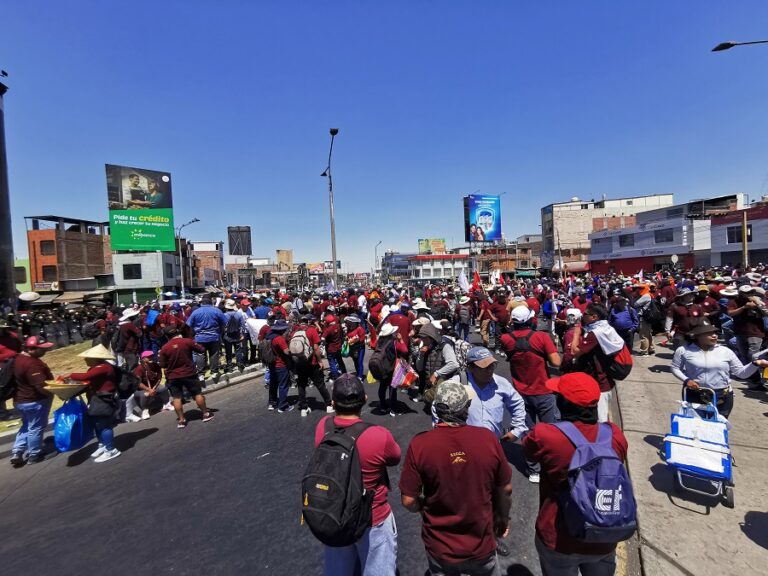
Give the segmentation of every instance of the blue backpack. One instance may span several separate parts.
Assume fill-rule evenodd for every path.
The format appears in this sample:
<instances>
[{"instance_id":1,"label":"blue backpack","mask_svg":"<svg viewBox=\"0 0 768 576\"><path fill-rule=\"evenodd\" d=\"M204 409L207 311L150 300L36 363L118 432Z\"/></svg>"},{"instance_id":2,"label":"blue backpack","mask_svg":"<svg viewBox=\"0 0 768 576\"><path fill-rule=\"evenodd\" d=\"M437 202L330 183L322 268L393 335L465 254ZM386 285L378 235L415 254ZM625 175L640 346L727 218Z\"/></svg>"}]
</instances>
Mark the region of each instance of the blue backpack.
<instances>
[{"instance_id":1,"label":"blue backpack","mask_svg":"<svg viewBox=\"0 0 768 576\"><path fill-rule=\"evenodd\" d=\"M612 447L612 429L610 424L600 423L597 441L591 444L571 422L563 421L554 423L576 448L570 463L568 473L569 490L560 495L559 502L568 533L584 542L613 543L629 539L637 530L636 505L631 483L626 469Z\"/></svg>"}]
</instances>

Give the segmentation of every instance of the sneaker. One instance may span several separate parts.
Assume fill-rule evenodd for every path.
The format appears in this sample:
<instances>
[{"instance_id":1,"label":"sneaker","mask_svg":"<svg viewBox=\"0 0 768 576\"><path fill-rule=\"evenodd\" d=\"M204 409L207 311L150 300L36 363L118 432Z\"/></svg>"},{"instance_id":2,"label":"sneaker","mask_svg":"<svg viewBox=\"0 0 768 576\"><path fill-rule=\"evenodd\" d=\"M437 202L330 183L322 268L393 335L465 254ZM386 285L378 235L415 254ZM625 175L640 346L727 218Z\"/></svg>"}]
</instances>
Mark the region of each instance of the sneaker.
<instances>
[{"instance_id":1,"label":"sneaker","mask_svg":"<svg viewBox=\"0 0 768 576\"><path fill-rule=\"evenodd\" d=\"M268 404L268 411L273 411L277 408L275 406L270 404L269 406Z\"/></svg>"},{"instance_id":2,"label":"sneaker","mask_svg":"<svg viewBox=\"0 0 768 576\"><path fill-rule=\"evenodd\" d=\"M286 407L287 408L282 409L278 408L278 413L284 413L293 411L295 407L295 405L291 404Z\"/></svg>"},{"instance_id":3,"label":"sneaker","mask_svg":"<svg viewBox=\"0 0 768 576\"><path fill-rule=\"evenodd\" d=\"M125 422L138 422L142 419L134 414L128 414L127 416L126 414Z\"/></svg>"},{"instance_id":4,"label":"sneaker","mask_svg":"<svg viewBox=\"0 0 768 576\"><path fill-rule=\"evenodd\" d=\"M311 408L307 407L308 408L301 409L301 417L306 417L310 412L311 414Z\"/></svg>"},{"instance_id":5,"label":"sneaker","mask_svg":"<svg viewBox=\"0 0 768 576\"><path fill-rule=\"evenodd\" d=\"M207 422L213 419L214 417L214 413L209 411L205 413L204 412L202 420L203 422Z\"/></svg>"},{"instance_id":6,"label":"sneaker","mask_svg":"<svg viewBox=\"0 0 768 576\"><path fill-rule=\"evenodd\" d=\"M503 541L497 540L497 544L496 551L499 556L506 557L510 555L510 551L507 545L502 542Z\"/></svg>"},{"instance_id":7,"label":"sneaker","mask_svg":"<svg viewBox=\"0 0 768 576\"><path fill-rule=\"evenodd\" d=\"M11 465L15 468L19 468L23 466L27 461L22 453L16 453L11 456L10 461Z\"/></svg>"},{"instance_id":8,"label":"sneaker","mask_svg":"<svg viewBox=\"0 0 768 576\"><path fill-rule=\"evenodd\" d=\"M169 402L162 407L162 410L163 412L168 411L174 411L173 403Z\"/></svg>"},{"instance_id":9,"label":"sneaker","mask_svg":"<svg viewBox=\"0 0 768 576\"><path fill-rule=\"evenodd\" d=\"M117 457L122 453L114 447L112 450L105 450L105 452L94 460L97 463L102 463Z\"/></svg>"},{"instance_id":10,"label":"sneaker","mask_svg":"<svg viewBox=\"0 0 768 576\"><path fill-rule=\"evenodd\" d=\"M28 457L27 462L30 464L43 462L45 459L45 454L41 452L36 455Z\"/></svg>"},{"instance_id":11,"label":"sneaker","mask_svg":"<svg viewBox=\"0 0 768 576\"><path fill-rule=\"evenodd\" d=\"M335 412L335 410L332 405L331 407L330 405L326 407L326 412L327 414L331 414Z\"/></svg>"},{"instance_id":12,"label":"sneaker","mask_svg":"<svg viewBox=\"0 0 768 576\"><path fill-rule=\"evenodd\" d=\"M389 415L394 418L398 415L397 414L395 411L390 410Z\"/></svg>"},{"instance_id":13,"label":"sneaker","mask_svg":"<svg viewBox=\"0 0 768 576\"><path fill-rule=\"evenodd\" d=\"M220 379L221 375L218 372L211 375L211 378L214 383L218 383Z\"/></svg>"},{"instance_id":14,"label":"sneaker","mask_svg":"<svg viewBox=\"0 0 768 576\"><path fill-rule=\"evenodd\" d=\"M536 484L540 483L540 474L538 473L530 473L528 477L529 482Z\"/></svg>"},{"instance_id":15,"label":"sneaker","mask_svg":"<svg viewBox=\"0 0 768 576\"><path fill-rule=\"evenodd\" d=\"M91 454L91 458L96 458L102 455L106 450L105 446L103 444L99 444L96 450Z\"/></svg>"},{"instance_id":16,"label":"sneaker","mask_svg":"<svg viewBox=\"0 0 768 576\"><path fill-rule=\"evenodd\" d=\"M177 422L177 429L186 428L187 424L188 423L184 420Z\"/></svg>"},{"instance_id":17,"label":"sneaker","mask_svg":"<svg viewBox=\"0 0 768 576\"><path fill-rule=\"evenodd\" d=\"M142 410L141 419L142 420L146 420L150 419L150 414L148 409L144 409L146 410Z\"/></svg>"}]
</instances>

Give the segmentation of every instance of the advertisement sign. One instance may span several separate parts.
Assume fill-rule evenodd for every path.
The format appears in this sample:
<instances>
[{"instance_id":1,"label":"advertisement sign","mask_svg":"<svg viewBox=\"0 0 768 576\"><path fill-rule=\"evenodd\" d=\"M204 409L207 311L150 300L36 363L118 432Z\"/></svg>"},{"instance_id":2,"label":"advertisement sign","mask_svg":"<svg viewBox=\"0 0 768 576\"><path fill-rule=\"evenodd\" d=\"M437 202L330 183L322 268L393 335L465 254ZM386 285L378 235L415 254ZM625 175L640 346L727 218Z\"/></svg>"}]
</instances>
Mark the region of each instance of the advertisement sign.
<instances>
[{"instance_id":1,"label":"advertisement sign","mask_svg":"<svg viewBox=\"0 0 768 576\"><path fill-rule=\"evenodd\" d=\"M488 242L502 240L500 196L470 195L464 198L465 242Z\"/></svg>"},{"instance_id":2,"label":"advertisement sign","mask_svg":"<svg viewBox=\"0 0 768 576\"><path fill-rule=\"evenodd\" d=\"M418 239L418 254L446 254L446 242L444 238L427 238L427 239Z\"/></svg>"},{"instance_id":3,"label":"advertisement sign","mask_svg":"<svg viewBox=\"0 0 768 576\"><path fill-rule=\"evenodd\" d=\"M171 178L169 173L114 165L106 165L109 217L111 246L112 250L153 251L172 251L176 250L173 220Z\"/></svg>"},{"instance_id":4,"label":"advertisement sign","mask_svg":"<svg viewBox=\"0 0 768 576\"><path fill-rule=\"evenodd\" d=\"M325 261L324 264L324 273L328 274L332 274L333 270L333 261ZM337 272L338 273L340 273L342 268L340 260L337 260L337 266L336 264Z\"/></svg>"},{"instance_id":5,"label":"advertisement sign","mask_svg":"<svg viewBox=\"0 0 768 576\"><path fill-rule=\"evenodd\" d=\"M315 275L324 274L325 270L325 266L324 263L308 263L307 267L310 274Z\"/></svg>"}]
</instances>

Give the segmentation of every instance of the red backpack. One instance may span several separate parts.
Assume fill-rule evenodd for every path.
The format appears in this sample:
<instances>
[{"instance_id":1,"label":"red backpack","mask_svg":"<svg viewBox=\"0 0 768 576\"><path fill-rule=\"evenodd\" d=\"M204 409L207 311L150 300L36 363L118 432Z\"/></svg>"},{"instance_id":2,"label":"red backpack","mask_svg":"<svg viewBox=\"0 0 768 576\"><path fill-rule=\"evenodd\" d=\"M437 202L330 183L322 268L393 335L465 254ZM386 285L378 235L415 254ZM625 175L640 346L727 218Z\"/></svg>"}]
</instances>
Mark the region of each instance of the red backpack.
<instances>
[{"instance_id":1,"label":"red backpack","mask_svg":"<svg viewBox=\"0 0 768 576\"><path fill-rule=\"evenodd\" d=\"M600 362L604 372L613 380L623 380L627 378L631 372L633 364L631 352L625 344L622 349L615 353L610 355L601 354Z\"/></svg>"}]
</instances>

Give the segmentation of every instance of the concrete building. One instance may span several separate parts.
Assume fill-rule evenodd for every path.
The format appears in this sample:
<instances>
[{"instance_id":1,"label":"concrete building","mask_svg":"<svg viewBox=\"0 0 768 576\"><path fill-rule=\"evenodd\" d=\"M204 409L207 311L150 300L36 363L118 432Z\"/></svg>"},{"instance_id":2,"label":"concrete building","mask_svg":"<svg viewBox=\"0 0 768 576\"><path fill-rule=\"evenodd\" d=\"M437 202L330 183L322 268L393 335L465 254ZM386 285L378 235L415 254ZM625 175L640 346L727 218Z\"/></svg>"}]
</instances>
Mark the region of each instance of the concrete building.
<instances>
[{"instance_id":1,"label":"concrete building","mask_svg":"<svg viewBox=\"0 0 768 576\"><path fill-rule=\"evenodd\" d=\"M198 259L198 270L197 279L200 286L217 285L222 285L225 277L223 241L191 241L191 254Z\"/></svg>"},{"instance_id":2,"label":"concrete building","mask_svg":"<svg viewBox=\"0 0 768 576\"><path fill-rule=\"evenodd\" d=\"M529 234L520 236L515 240L516 246L516 266L515 271L518 276L523 271L534 271L541 267L542 238L542 234Z\"/></svg>"},{"instance_id":3,"label":"concrete building","mask_svg":"<svg viewBox=\"0 0 768 576\"><path fill-rule=\"evenodd\" d=\"M31 284L29 270L29 259L24 259L14 258L14 281L17 292L21 293L31 291Z\"/></svg>"},{"instance_id":4,"label":"concrete building","mask_svg":"<svg viewBox=\"0 0 768 576\"><path fill-rule=\"evenodd\" d=\"M414 253L401 253L391 250L387 250L382 258L381 265L381 279L382 283L397 282L402 282L410 279L410 267L409 258L417 255Z\"/></svg>"},{"instance_id":5,"label":"concrete building","mask_svg":"<svg viewBox=\"0 0 768 576\"><path fill-rule=\"evenodd\" d=\"M709 266L711 261L710 253L711 245L710 226L712 217L725 215L743 207L744 194L733 194L703 200L699 200L636 214L636 225L627 228L602 230L590 234L591 252L589 257L590 269L597 273L612 273L635 274L641 271L653 271L672 267L671 255L678 255L677 267L690 268L697 266Z\"/></svg>"},{"instance_id":6,"label":"concrete building","mask_svg":"<svg viewBox=\"0 0 768 576\"><path fill-rule=\"evenodd\" d=\"M642 212L673 205L673 194L661 194L617 199L583 200L576 197L567 202L553 203L541 209L542 244L541 267L546 270L558 272L560 255L571 272L583 271L589 268L590 239L589 235L593 230L595 219L603 219L606 228L616 227L614 223L609 224L610 220L630 217Z\"/></svg>"},{"instance_id":7,"label":"concrete building","mask_svg":"<svg viewBox=\"0 0 768 576\"><path fill-rule=\"evenodd\" d=\"M177 254L157 251L158 252L127 252L113 253L112 258L113 273L117 291L117 301L124 304L129 304L135 301L141 303L155 299L158 295L169 291L179 293L180 289L179 262Z\"/></svg>"},{"instance_id":8,"label":"concrete building","mask_svg":"<svg viewBox=\"0 0 768 576\"><path fill-rule=\"evenodd\" d=\"M39 291L57 290L58 283L64 280L87 278L110 273L112 264L107 222L99 222L50 215L26 217L30 280L32 290Z\"/></svg>"},{"instance_id":9,"label":"concrete building","mask_svg":"<svg viewBox=\"0 0 768 576\"><path fill-rule=\"evenodd\" d=\"M760 203L743 210L738 210L728 214L713 217L711 221L711 265L716 266L728 266L738 267L742 266L743 254L742 236L743 232L743 213L746 212L748 221L747 234L749 257L749 265L754 266L759 263L768 264L768 204Z\"/></svg>"},{"instance_id":10,"label":"concrete building","mask_svg":"<svg viewBox=\"0 0 768 576\"><path fill-rule=\"evenodd\" d=\"M407 258L409 263L410 275L411 280L428 282L443 281L453 281L459 276L462 271L469 277L470 273L469 269L471 256L468 254L444 254L438 255L435 254L431 255L413 255Z\"/></svg>"}]
</instances>

